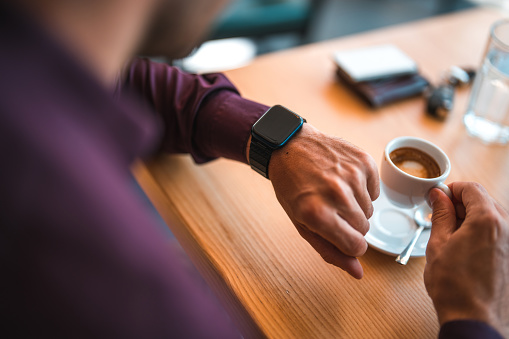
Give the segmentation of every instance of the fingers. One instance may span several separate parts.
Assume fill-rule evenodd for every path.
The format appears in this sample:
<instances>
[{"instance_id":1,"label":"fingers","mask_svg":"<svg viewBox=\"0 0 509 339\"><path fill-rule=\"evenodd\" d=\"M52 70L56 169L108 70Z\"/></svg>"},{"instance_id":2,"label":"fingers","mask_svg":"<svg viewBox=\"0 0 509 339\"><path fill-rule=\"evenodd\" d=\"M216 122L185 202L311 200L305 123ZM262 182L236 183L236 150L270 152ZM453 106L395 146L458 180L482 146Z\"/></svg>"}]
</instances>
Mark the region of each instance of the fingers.
<instances>
[{"instance_id":1,"label":"fingers","mask_svg":"<svg viewBox=\"0 0 509 339\"><path fill-rule=\"evenodd\" d=\"M371 198L366 189L357 189L354 193L356 201L359 207L360 208L361 208L364 215L365 219L368 219L373 215L374 209Z\"/></svg>"},{"instance_id":2,"label":"fingers","mask_svg":"<svg viewBox=\"0 0 509 339\"><path fill-rule=\"evenodd\" d=\"M501 230L500 226L502 218L507 215L503 209L487 192L480 184L471 182L455 182L450 185L454 198L452 203L441 190L433 189L430 193L430 200L432 204L433 211L432 222L433 226L429 243L428 244L427 255L431 261L441 246L443 246L454 232L458 229L458 234L464 234L463 230L469 234L473 234L480 239L485 236L488 242L491 240L496 240ZM476 232L471 233L472 229Z\"/></svg>"},{"instance_id":3,"label":"fingers","mask_svg":"<svg viewBox=\"0 0 509 339\"><path fill-rule=\"evenodd\" d=\"M481 184L470 182L454 182L451 186L452 191L460 206L456 206L459 218L463 220L459 232L471 230L478 236L476 237L486 237L487 241L496 240L500 231L500 222L507 214L491 196L487 192Z\"/></svg>"},{"instance_id":4,"label":"fingers","mask_svg":"<svg viewBox=\"0 0 509 339\"><path fill-rule=\"evenodd\" d=\"M369 228L367 221L372 215L374 211L372 201L378 197L379 193L379 185L377 168L372 159L367 153L363 153L364 155L359 157L361 160L361 165L357 164L342 165L345 170L344 175L337 175L336 177L328 178L329 183L328 185L332 193L333 202L339 211L346 209L345 216L351 212L356 213L360 207L365 218L359 218L359 216L355 216L355 220L349 220L349 217L345 218L354 225L356 220L358 224L362 219L366 219L362 222L367 228L363 234L365 234ZM369 186L372 186L371 193Z\"/></svg>"},{"instance_id":5,"label":"fingers","mask_svg":"<svg viewBox=\"0 0 509 339\"><path fill-rule=\"evenodd\" d=\"M456 202L455 201L454 206L455 206L457 219L462 220L464 220L466 216L466 212L465 208L462 203Z\"/></svg>"},{"instance_id":6,"label":"fingers","mask_svg":"<svg viewBox=\"0 0 509 339\"><path fill-rule=\"evenodd\" d=\"M370 208L369 212L363 211L359 205L352 196L352 200L342 203L337 209L337 213L340 219L340 223L343 224L345 221L351 229L352 228L364 236L366 235L369 230L370 225L368 219L368 212L370 217L373 212L373 208L370 201Z\"/></svg>"},{"instance_id":7,"label":"fingers","mask_svg":"<svg viewBox=\"0 0 509 339\"><path fill-rule=\"evenodd\" d=\"M302 227L297 225L297 229L302 237L317 251L326 262L335 266L339 267L344 270L356 279L361 279L363 276L363 270L361 265L357 258L346 255L340 251L333 245L316 234Z\"/></svg>"},{"instance_id":8,"label":"fingers","mask_svg":"<svg viewBox=\"0 0 509 339\"><path fill-rule=\"evenodd\" d=\"M367 177L363 171L359 169L351 169L352 176L349 188L342 189L340 183L335 189L338 191L346 191L347 194L350 190L353 193L355 200L348 196L346 197L339 196L340 200L342 198L350 205L356 201L358 205L362 210L366 219L369 219L372 215L374 211L372 200L371 196L367 187ZM345 202L339 201L338 203L338 207L345 206ZM353 206L347 206L353 208Z\"/></svg>"},{"instance_id":9,"label":"fingers","mask_svg":"<svg viewBox=\"0 0 509 339\"><path fill-rule=\"evenodd\" d=\"M434 259L441 246L442 246L446 243L450 236L456 229L456 221L457 221L455 208L452 202L445 193L438 189L432 189L429 195L429 199L432 205L433 214L432 215L432 226L431 233L426 252L428 260L429 261Z\"/></svg>"},{"instance_id":10,"label":"fingers","mask_svg":"<svg viewBox=\"0 0 509 339\"><path fill-rule=\"evenodd\" d=\"M371 201L375 201L379 197L380 193L379 172L375 161L370 155L366 153L367 158L366 163L366 169L367 189L371 199Z\"/></svg>"},{"instance_id":11,"label":"fingers","mask_svg":"<svg viewBox=\"0 0 509 339\"><path fill-rule=\"evenodd\" d=\"M319 201L310 200L306 206L300 209L298 220L304 228L315 233L329 242L342 252L347 255L355 257L363 255L367 249L367 243L361 232L352 227L352 225L336 213L336 209L324 205ZM367 221L360 209L355 214Z\"/></svg>"},{"instance_id":12,"label":"fingers","mask_svg":"<svg viewBox=\"0 0 509 339\"><path fill-rule=\"evenodd\" d=\"M363 235L365 235L369 230L369 223L368 219L372 214L374 210L372 203L365 186L365 178L360 176L357 180L351 183L351 186L336 181L329 186L332 190L332 208L336 209L340 217Z\"/></svg>"},{"instance_id":13,"label":"fingers","mask_svg":"<svg viewBox=\"0 0 509 339\"><path fill-rule=\"evenodd\" d=\"M450 185L455 199L462 205L464 206L466 214L476 214L488 208L492 208L494 205L492 199L482 185L472 182L455 182Z\"/></svg>"},{"instance_id":14,"label":"fingers","mask_svg":"<svg viewBox=\"0 0 509 339\"><path fill-rule=\"evenodd\" d=\"M494 203L497 210L500 214L503 217L507 219L508 217L509 219L509 214L499 203L495 201Z\"/></svg>"}]
</instances>

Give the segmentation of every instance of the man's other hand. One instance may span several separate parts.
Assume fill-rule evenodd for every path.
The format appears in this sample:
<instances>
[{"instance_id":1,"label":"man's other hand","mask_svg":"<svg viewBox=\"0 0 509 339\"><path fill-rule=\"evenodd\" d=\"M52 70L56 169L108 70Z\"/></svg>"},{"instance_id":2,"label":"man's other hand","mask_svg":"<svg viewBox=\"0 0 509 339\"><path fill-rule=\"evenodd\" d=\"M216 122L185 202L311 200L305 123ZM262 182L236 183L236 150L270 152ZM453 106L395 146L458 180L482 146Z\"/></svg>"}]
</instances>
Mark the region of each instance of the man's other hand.
<instances>
[{"instance_id":1,"label":"man's other hand","mask_svg":"<svg viewBox=\"0 0 509 339\"><path fill-rule=\"evenodd\" d=\"M502 332L509 315L509 214L492 198L480 184L457 182L450 185L454 198L452 202L441 190L433 189L430 193L430 198L433 208L431 235L426 252L427 263L424 274L425 285L437 311L440 325L453 320L464 320L468 319L482 321Z\"/></svg>"},{"instance_id":2,"label":"man's other hand","mask_svg":"<svg viewBox=\"0 0 509 339\"><path fill-rule=\"evenodd\" d=\"M379 196L379 179L377 167L372 157L357 147L346 141L322 133L309 124L304 124L302 130L283 147L273 153L269 166L269 175L279 201L299 232L323 258L327 262L341 268L357 279L363 278L363 270L357 258L365 253L367 246L364 236L369 229L368 219L373 213L372 202Z\"/></svg>"}]
</instances>

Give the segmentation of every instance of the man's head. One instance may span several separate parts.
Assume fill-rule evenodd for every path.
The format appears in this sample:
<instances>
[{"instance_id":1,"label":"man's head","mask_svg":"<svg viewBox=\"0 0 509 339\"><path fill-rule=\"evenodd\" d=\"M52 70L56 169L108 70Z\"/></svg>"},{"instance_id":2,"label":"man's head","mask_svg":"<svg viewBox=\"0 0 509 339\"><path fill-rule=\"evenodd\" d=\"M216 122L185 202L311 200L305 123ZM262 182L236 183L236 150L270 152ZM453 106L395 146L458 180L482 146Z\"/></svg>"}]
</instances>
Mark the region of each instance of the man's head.
<instances>
[{"instance_id":1,"label":"man's head","mask_svg":"<svg viewBox=\"0 0 509 339\"><path fill-rule=\"evenodd\" d=\"M187 55L198 45L202 43L215 19L221 11L230 0L157 0L160 2L153 8L155 9L144 38L140 45L139 53L147 55L159 55L166 56L170 58L180 58Z\"/></svg>"},{"instance_id":2,"label":"man's head","mask_svg":"<svg viewBox=\"0 0 509 339\"><path fill-rule=\"evenodd\" d=\"M79 58L91 67L100 78L111 85L123 64L136 53L153 56L164 56L174 59L186 56L206 38L209 29L215 19L230 0L9 0L14 4L22 6L43 24Z\"/></svg>"}]
</instances>

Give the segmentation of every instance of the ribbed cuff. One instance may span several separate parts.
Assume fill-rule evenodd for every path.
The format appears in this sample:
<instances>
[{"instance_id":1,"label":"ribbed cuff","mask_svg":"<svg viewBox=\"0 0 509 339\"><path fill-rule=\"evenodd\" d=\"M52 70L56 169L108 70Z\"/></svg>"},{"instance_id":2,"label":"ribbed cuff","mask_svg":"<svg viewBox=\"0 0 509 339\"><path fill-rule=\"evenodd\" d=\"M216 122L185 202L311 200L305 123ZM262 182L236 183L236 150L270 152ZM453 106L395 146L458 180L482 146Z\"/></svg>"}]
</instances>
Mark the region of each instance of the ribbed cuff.
<instances>
[{"instance_id":1,"label":"ribbed cuff","mask_svg":"<svg viewBox=\"0 0 509 339\"><path fill-rule=\"evenodd\" d=\"M439 339L451 339L455 338L462 339L503 339L500 333L499 333L493 328L489 325L483 322L472 320L456 320L445 323L441 328L439 335Z\"/></svg>"}]
</instances>

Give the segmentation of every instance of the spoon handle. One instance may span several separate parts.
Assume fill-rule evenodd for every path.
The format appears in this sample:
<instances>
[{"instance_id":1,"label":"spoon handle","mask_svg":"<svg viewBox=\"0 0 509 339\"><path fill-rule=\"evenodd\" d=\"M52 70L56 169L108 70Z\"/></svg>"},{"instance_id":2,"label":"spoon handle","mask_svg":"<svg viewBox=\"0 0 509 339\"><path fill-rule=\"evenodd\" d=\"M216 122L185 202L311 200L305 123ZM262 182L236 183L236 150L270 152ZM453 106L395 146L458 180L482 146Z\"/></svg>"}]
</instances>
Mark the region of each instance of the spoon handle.
<instances>
[{"instance_id":1,"label":"spoon handle","mask_svg":"<svg viewBox=\"0 0 509 339\"><path fill-rule=\"evenodd\" d=\"M402 265L406 265L419 238L421 234L425 227L423 226L419 226L419 227L415 233L411 241L407 246L396 259L395 261Z\"/></svg>"}]
</instances>

